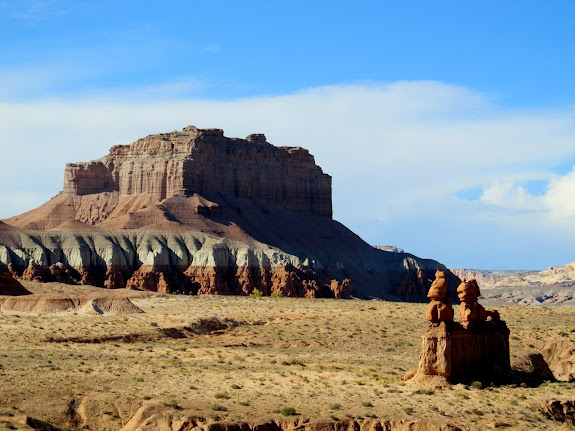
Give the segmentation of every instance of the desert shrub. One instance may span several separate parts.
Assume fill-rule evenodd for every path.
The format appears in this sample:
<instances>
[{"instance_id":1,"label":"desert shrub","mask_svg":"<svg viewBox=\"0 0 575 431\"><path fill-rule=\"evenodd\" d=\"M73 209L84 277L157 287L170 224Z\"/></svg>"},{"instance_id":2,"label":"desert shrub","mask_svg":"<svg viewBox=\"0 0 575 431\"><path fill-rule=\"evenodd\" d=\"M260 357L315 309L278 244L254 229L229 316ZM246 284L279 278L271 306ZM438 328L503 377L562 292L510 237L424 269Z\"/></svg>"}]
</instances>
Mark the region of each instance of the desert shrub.
<instances>
[{"instance_id":1,"label":"desert shrub","mask_svg":"<svg viewBox=\"0 0 575 431\"><path fill-rule=\"evenodd\" d=\"M367 401L366 402L362 402L362 406L365 407L373 407L373 404L371 402Z\"/></svg>"},{"instance_id":2,"label":"desert shrub","mask_svg":"<svg viewBox=\"0 0 575 431\"><path fill-rule=\"evenodd\" d=\"M236 384L232 384L231 387L233 389L242 389L242 386Z\"/></svg>"},{"instance_id":3,"label":"desert shrub","mask_svg":"<svg viewBox=\"0 0 575 431\"><path fill-rule=\"evenodd\" d=\"M280 364L288 366L291 365L296 365L305 366L303 362L297 359L293 358L291 358L291 359L280 362L282 363Z\"/></svg>"},{"instance_id":4,"label":"desert shrub","mask_svg":"<svg viewBox=\"0 0 575 431\"><path fill-rule=\"evenodd\" d=\"M478 389L483 389L484 387L483 383L479 381L473 381L471 384L471 388Z\"/></svg>"},{"instance_id":5,"label":"desert shrub","mask_svg":"<svg viewBox=\"0 0 575 431\"><path fill-rule=\"evenodd\" d=\"M254 288L252 292L249 296L254 297L262 297L263 295L262 291L256 288Z\"/></svg>"},{"instance_id":6,"label":"desert shrub","mask_svg":"<svg viewBox=\"0 0 575 431\"><path fill-rule=\"evenodd\" d=\"M225 406L220 405L216 404L217 405L213 405L211 408L212 411L219 411L224 412L228 410Z\"/></svg>"},{"instance_id":7,"label":"desert shrub","mask_svg":"<svg viewBox=\"0 0 575 431\"><path fill-rule=\"evenodd\" d=\"M281 409L280 408L280 413L285 416L293 416L297 414L296 411L296 409L292 407L285 407Z\"/></svg>"},{"instance_id":8,"label":"desert shrub","mask_svg":"<svg viewBox=\"0 0 575 431\"><path fill-rule=\"evenodd\" d=\"M217 399L230 399L230 398L229 394L224 392L219 392L221 393L217 393L213 396Z\"/></svg>"},{"instance_id":9,"label":"desert shrub","mask_svg":"<svg viewBox=\"0 0 575 431\"><path fill-rule=\"evenodd\" d=\"M338 403L334 403L336 404L333 404L329 406L330 410L337 410L341 409L342 405Z\"/></svg>"},{"instance_id":10,"label":"desert shrub","mask_svg":"<svg viewBox=\"0 0 575 431\"><path fill-rule=\"evenodd\" d=\"M435 392L433 390L429 389L418 389L413 392L413 394L418 395L433 395Z\"/></svg>"},{"instance_id":11,"label":"desert shrub","mask_svg":"<svg viewBox=\"0 0 575 431\"><path fill-rule=\"evenodd\" d=\"M271 297L284 297L283 293L279 291L276 291L271 294Z\"/></svg>"},{"instance_id":12,"label":"desert shrub","mask_svg":"<svg viewBox=\"0 0 575 431\"><path fill-rule=\"evenodd\" d=\"M165 404L166 406L177 410L180 410L181 408L176 400L175 401L174 399Z\"/></svg>"},{"instance_id":13,"label":"desert shrub","mask_svg":"<svg viewBox=\"0 0 575 431\"><path fill-rule=\"evenodd\" d=\"M413 413L414 409L411 407L405 407L403 408L404 412L408 415L411 415Z\"/></svg>"}]
</instances>

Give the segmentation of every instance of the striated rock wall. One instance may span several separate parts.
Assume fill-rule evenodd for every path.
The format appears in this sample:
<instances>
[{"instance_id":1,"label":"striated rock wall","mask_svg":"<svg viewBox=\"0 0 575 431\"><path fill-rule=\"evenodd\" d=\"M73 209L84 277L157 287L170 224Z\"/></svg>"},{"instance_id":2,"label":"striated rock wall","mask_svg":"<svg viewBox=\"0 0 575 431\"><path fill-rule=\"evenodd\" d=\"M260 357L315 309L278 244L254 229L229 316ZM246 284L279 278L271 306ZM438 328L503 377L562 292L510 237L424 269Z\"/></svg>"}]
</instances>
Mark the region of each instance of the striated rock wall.
<instances>
[{"instance_id":1,"label":"striated rock wall","mask_svg":"<svg viewBox=\"0 0 575 431\"><path fill-rule=\"evenodd\" d=\"M117 192L121 195L131 195L146 194L162 200L172 196L210 193L214 192L228 194L238 198L256 198L287 209L331 217L332 213L331 194L331 177L324 173L307 150L300 147L276 147L268 143L263 134L253 134L244 139L225 137L221 129L198 129L192 125L180 131L151 135L132 144L111 147L109 155L98 160L85 163L68 163L65 170L64 195L79 196L108 192Z\"/></svg>"},{"instance_id":2,"label":"striated rock wall","mask_svg":"<svg viewBox=\"0 0 575 431\"><path fill-rule=\"evenodd\" d=\"M431 328L429 332L423 335L422 348L419 359L419 367L416 374L408 380L408 384L435 386L444 386L451 383L466 382L481 380L491 381L506 377L510 370L509 331L504 321L493 321L484 322L473 329L464 329L459 323L449 322L442 322L437 326Z\"/></svg>"},{"instance_id":3,"label":"striated rock wall","mask_svg":"<svg viewBox=\"0 0 575 431\"><path fill-rule=\"evenodd\" d=\"M323 297L336 295L328 283L321 280L317 269L303 262L300 258L264 245L257 246L231 240L214 238L197 233L176 233L140 231L115 231L74 233L63 231L56 232L28 231L24 232L15 230L12 234L11 247L0 243L0 271L10 272L24 280L47 282L54 281L72 284L88 284L110 288L123 288L156 291L166 293L248 295L256 288L266 295L276 294L291 297ZM341 296L340 287L336 282L337 294ZM3 276L17 283L9 275Z\"/></svg>"},{"instance_id":4,"label":"striated rock wall","mask_svg":"<svg viewBox=\"0 0 575 431\"><path fill-rule=\"evenodd\" d=\"M431 273L444 268L435 261L419 260L408 254L387 253L349 241L343 242L336 240L342 236L332 233L335 239L317 252L312 246L304 253L290 253L288 246L275 247L252 240L246 241L215 237L198 231L133 230L73 229L43 231L13 228L0 233L0 270L25 280L101 286L108 288L123 288L171 293L250 295L256 288L265 295L278 295L292 297L347 297L396 299L392 292L400 292L402 288L414 295L417 290L404 281L424 272ZM323 238L328 235L319 226L314 231ZM425 299L417 296L410 296L411 301Z\"/></svg>"}]
</instances>

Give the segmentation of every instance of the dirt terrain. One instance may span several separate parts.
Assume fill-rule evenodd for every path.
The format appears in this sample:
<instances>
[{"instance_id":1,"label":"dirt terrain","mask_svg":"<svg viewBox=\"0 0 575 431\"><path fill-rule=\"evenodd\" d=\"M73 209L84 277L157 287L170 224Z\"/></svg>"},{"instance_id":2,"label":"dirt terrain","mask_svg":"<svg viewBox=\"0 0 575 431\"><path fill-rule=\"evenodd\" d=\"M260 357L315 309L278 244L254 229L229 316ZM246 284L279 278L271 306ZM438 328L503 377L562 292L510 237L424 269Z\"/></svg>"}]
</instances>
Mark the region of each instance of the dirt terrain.
<instances>
[{"instance_id":1,"label":"dirt terrain","mask_svg":"<svg viewBox=\"0 0 575 431\"><path fill-rule=\"evenodd\" d=\"M450 389L434 390L405 386L402 376L417 367L422 334L426 332L425 305L376 301L217 296L171 296L114 290L105 292L108 297L127 297L145 313L121 314L89 314L73 313L40 314L7 312L0 315L0 429L46 429L46 422L60 429L118 430L137 414L198 418L199 425L217 421L263 423L272 419L300 421L376 420L449 424L465 429L553 429L559 425L532 406L546 399L573 399L573 383L546 382L534 387L518 384L488 387L456 385ZM537 352L549 341L575 341L575 309L571 307L506 306L499 309L511 332L512 365L529 353ZM76 295L86 291L86 286L25 282L25 288L37 294ZM103 290L89 287L91 296Z\"/></svg>"}]
</instances>

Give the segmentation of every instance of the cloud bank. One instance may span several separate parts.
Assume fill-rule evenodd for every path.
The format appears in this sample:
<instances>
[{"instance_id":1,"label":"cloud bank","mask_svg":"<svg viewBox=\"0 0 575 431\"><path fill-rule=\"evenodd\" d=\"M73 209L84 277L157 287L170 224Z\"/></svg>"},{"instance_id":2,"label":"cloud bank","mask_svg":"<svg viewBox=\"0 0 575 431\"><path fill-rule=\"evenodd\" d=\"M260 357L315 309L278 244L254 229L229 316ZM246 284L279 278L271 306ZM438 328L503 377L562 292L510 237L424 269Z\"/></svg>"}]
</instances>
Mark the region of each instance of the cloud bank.
<instances>
[{"instance_id":1,"label":"cloud bank","mask_svg":"<svg viewBox=\"0 0 575 431\"><path fill-rule=\"evenodd\" d=\"M243 136L262 131L273 145L298 145L308 148L324 171L333 176L334 216L372 244L394 244L420 256L434 258L452 267L515 268L542 268L575 260L575 198L575 109L507 111L484 94L465 88L437 82L418 81L327 86L307 89L294 94L265 96L229 101L186 100L171 92L168 97L150 87L118 98L109 93L75 100L44 100L0 103L0 170L6 183L0 191L0 218L6 218L39 205L62 189L64 163L89 160L104 156L112 145L126 144L148 134L179 129L187 125L222 128L227 136ZM179 86L167 84L163 87L177 90Z\"/></svg>"}]
</instances>

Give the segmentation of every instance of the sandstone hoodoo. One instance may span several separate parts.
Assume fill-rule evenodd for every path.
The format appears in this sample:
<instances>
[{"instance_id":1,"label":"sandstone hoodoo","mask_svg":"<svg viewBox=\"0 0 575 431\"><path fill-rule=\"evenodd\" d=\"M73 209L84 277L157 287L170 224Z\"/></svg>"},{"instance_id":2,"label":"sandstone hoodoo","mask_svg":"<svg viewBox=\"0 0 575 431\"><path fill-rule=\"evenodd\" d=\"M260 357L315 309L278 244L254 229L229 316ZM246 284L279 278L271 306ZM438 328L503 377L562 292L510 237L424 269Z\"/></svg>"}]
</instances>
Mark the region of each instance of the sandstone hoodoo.
<instances>
[{"instance_id":1,"label":"sandstone hoodoo","mask_svg":"<svg viewBox=\"0 0 575 431\"><path fill-rule=\"evenodd\" d=\"M148 136L129 145L114 146L106 156L92 162L67 164L65 172L64 190L39 208L6 220L0 227L0 270L27 280L47 281L192 294L231 294L248 295L256 288L265 295L275 294L305 297L346 297L423 300L431 283L428 274L444 270L446 297L456 298L456 288L460 281L440 263L405 253L394 253L373 248L332 218L331 177L323 172L309 152L300 146L276 147L267 142L264 134L253 134L244 139L225 137L221 129L200 129L190 125L181 131Z\"/></svg>"},{"instance_id":2,"label":"sandstone hoodoo","mask_svg":"<svg viewBox=\"0 0 575 431\"><path fill-rule=\"evenodd\" d=\"M466 381L483 380L489 382L506 377L510 370L509 331L505 323L501 321L497 310L486 310L477 302L480 292L476 280L463 281L457 289L461 301L460 310L461 324L453 321L454 314L450 301L446 299L444 274L439 270L427 296L432 299L425 318L430 322L431 330L423 336L422 350L420 354L418 371L408 377L409 384L419 384L434 387L442 387L452 383Z\"/></svg>"}]
</instances>

